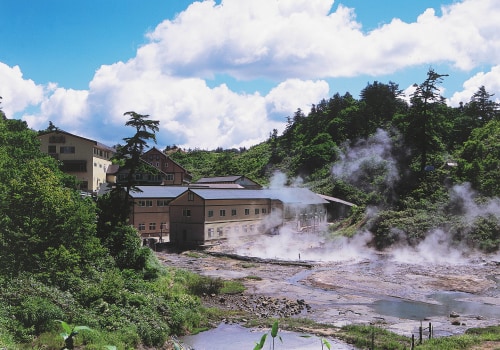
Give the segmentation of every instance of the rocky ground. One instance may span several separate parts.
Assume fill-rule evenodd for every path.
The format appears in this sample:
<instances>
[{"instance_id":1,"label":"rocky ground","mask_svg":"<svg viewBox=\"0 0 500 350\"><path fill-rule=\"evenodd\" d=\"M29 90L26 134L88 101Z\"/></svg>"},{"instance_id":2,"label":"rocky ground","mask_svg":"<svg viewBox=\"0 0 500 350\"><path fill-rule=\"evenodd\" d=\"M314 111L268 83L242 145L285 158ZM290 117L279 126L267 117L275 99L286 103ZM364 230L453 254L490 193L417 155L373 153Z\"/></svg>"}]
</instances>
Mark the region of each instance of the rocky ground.
<instances>
[{"instance_id":1,"label":"rocky ground","mask_svg":"<svg viewBox=\"0 0 500 350\"><path fill-rule=\"evenodd\" d=\"M359 324L377 324L386 329L405 335L417 334L419 325L431 323L436 337L462 333L468 328L500 324L500 262L482 257L471 258L453 263L407 263L394 261L389 254L377 254L367 258L325 262L301 261L289 261L245 258L241 259L233 255L224 256L224 246L204 252L178 253L158 252L158 257L166 265L182 268L205 275L227 279L241 279L247 290L240 295L207 295L202 299L205 304L228 310L244 310L253 318L276 317L303 317L322 323L338 326L354 323ZM453 297L453 301L443 299L443 295ZM437 293L439 297L429 297Z\"/></svg>"}]
</instances>

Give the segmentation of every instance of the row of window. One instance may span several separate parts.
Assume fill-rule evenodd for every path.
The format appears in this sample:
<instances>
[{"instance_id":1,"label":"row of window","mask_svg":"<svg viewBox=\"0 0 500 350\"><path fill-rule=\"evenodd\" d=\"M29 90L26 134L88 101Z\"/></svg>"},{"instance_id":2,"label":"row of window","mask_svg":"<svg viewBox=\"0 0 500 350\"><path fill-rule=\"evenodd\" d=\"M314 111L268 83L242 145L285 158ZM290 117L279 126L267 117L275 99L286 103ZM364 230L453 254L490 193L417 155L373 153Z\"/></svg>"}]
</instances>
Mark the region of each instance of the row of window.
<instances>
[{"instance_id":1,"label":"row of window","mask_svg":"<svg viewBox=\"0 0 500 350\"><path fill-rule=\"evenodd\" d=\"M217 229L212 228L208 228L207 230L207 234L208 238L220 237L227 236L232 233L237 234L241 233L240 232L240 226L238 225L231 227L232 226L220 227L215 228ZM256 232L256 226L252 224L253 225L241 225L241 231L243 233L252 233Z\"/></svg>"},{"instance_id":2,"label":"row of window","mask_svg":"<svg viewBox=\"0 0 500 350\"><path fill-rule=\"evenodd\" d=\"M261 208L255 208L254 210L254 214L257 215L259 215L262 211L262 214L267 214L267 208L266 208L259 209ZM219 212L219 216L221 217L225 217L226 215L226 210L224 209L220 209ZM214 215L214 211L212 210L208 210L207 215L209 217L213 217ZM237 209L231 209L231 216L237 216ZM244 214L246 215L250 215L250 209L246 208L244 210Z\"/></svg>"},{"instance_id":3,"label":"row of window","mask_svg":"<svg viewBox=\"0 0 500 350\"><path fill-rule=\"evenodd\" d=\"M108 151L104 151L100 149L96 148L94 148L93 151L94 155L104 158L109 159L109 153Z\"/></svg>"},{"instance_id":4,"label":"row of window","mask_svg":"<svg viewBox=\"0 0 500 350\"><path fill-rule=\"evenodd\" d=\"M137 203L139 207L152 207L153 205L153 200L138 200ZM170 201L165 199L161 199L156 201L156 206L161 207L168 206L168 205Z\"/></svg>"},{"instance_id":5,"label":"row of window","mask_svg":"<svg viewBox=\"0 0 500 350\"><path fill-rule=\"evenodd\" d=\"M137 181L141 181L145 180L153 182L160 182L162 178L163 177L159 174L147 174L137 173L139 174L135 174L135 180ZM174 174L166 174L165 176L165 180L168 181L174 181ZM118 180L121 181L125 181L127 178L127 174L119 174L118 176Z\"/></svg>"},{"instance_id":6,"label":"row of window","mask_svg":"<svg viewBox=\"0 0 500 350\"><path fill-rule=\"evenodd\" d=\"M64 154L74 154L76 149L75 150L75 146L60 146L59 153ZM48 148L48 152L49 154L53 154L57 153L57 146L55 145L49 145Z\"/></svg>"},{"instance_id":7,"label":"row of window","mask_svg":"<svg viewBox=\"0 0 500 350\"><path fill-rule=\"evenodd\" d=\"M155 231L157 226L155 222L151 222L153 223L149 223L149 231ZM145 231L146 229L146 224L144 223L139 223L138 226L138 230L141 231ZM160 230L164 230L167 228L167 224L165 222L161 222L163 223L160 223L159 228Z\"/></svg>"}]
</instances>

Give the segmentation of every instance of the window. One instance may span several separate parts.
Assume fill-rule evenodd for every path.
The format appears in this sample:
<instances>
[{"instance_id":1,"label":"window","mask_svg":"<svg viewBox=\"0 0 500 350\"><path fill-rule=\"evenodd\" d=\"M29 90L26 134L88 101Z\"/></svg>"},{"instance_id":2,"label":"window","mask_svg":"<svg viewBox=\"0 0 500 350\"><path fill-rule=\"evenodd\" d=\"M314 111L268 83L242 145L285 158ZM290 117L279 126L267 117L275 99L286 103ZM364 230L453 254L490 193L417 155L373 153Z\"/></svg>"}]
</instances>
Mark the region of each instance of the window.
<instances>
[{"instance_id":1,"label":"window","mask_svg":"<svg viewBox=\"0 0 500 350\"><path fill-rule=\"evenodd\" d=\"M217 229L217 233L218 237L222 237L223 235L223 229L222 227L218 227Z\"/></svg>"},{"instance_id":2,"label":"window","mask_svg":"<svg viewBox=\"0 0 500 350\"><path fill-rule=\"evenodd\" d=\"M60 153L65 154L74 154L75 152L75 147L73 146L60 146Z\"/></svg>"},{"instance_id":3,"label":"window","mask_svg":"<svg viewBox=\"0 0 500 350\"><path fill-rule=\"evenodd\" d=\"M221 209L220 212L220 216L223 217L227 214L226 213L225 209Z\"/></svg>"},{"instance_id":4,"label":"window","mask_svg":"<svg viewBox=\"0 0 500 350\"><path fill-rule=\"evenodd\" d=\"M139 206L142 207L152 207L153 205L153 201L151 200L139 200L138 203Z\"/></svg>"},{"instance_id":5,"label":"window","mask_svg":"<svg viewBox=\"0 0 500 350\"><path fill-rule=\"evenodd\" d=\"M63 135L54 135L49 137L49 143L65 143L65 136Z\"/></svg>"},{"instance_id":6,"label":"window","mask_svg":"<svg viewBox=\"0 0 500 350\"><path fill-rule=\"evenodd\" d=\"M188 192L188 199L189 201L193 201L194 199L194 193L192 192Z\"/></svg>"},{"instance_id":7,"label":"window","mask_svg":"<svg viewBox=\"0 0 500 350\"><path fill-rule=\"evenodd\" d=\"M135 176L135 180L142 180L143 176L141 173L136 173Z\"/></svg>"},{"instance_id":8,"label":"window","mask_svg":"<svg viewBox=\"0 0 500 350\"><path fill-rule=\"evenodd\" d=\"M250 209L245 209L245 215L249 215L250 213Z\"/></svg>"},{"instance_id":9,"label":"window","mask_svg":"<svg viewBox=\"0 0 500 350\"><path fill-rule=\"evenodd\" d=\"M56 147L55 145L49 145L48 148L48 153L55 153L57 152Z\"/></svg>"},{"instance_id":10,"label":"window","mask_svg":"<svg viewBox=\"0 0 500 350\"><path fill-rule=\"evenodd\" d=\"M87 170L87 161L83 160L64 160L63 163L62 169L63 171L72 172L86 172Z\"/></svg>"},{"instance_id":11,"label":"window","mask_svg":"<svg viewBox=\"0 0 500 350\"><path fill-rule=\"evenodd\" d=\"M267 212L267 208L262 208L262 214L266 214Z\"/></svg>"},{"instance_id":12,"label":"window","mask_svg":"<svg viewBox=\"0 0 500 350\"><path fill-rule=\"evenodd\" d=\"M212 238L214 235L214 229L212 228L208 228L208 238Z\"/></svg>"},{"instance_id":13,"label":"window","mask_svg":"<svg viewBox=\"0 0 500 350\"><path fill-rule=\"evenodd\" d=\"M183 209L183 216L186 217L190 217L191 215L191 210L189 209Z\"/></svg>"},{"instance_id":14,"label":"window","mask_svg":"<svg viewBox=\"0 0 500 350\"><path fill-rule=\"evenodd\" d=\"M255 214L258 215L259 215L259 211L260 213L259 208L256 208L255 210Z\"/></svg>"},{"instance_id":15,"label":"window","mask_svg":"<svg viewBox=\"0 0 500 350\"><path fill-rule=\"evenodd\" d=\"M169 173L168 175L167 173L165 179L168 181L174 181L174 174Z\"/></svg>"},{"instance_id":16,"label":"window","mask_svg":"<svg viewBox=\"0 0 500 350\"><path fill-rule=\"evenodd\" d=\"M144 231L145 229L145 225L144 223L140 223L138 226L138 230L140 231Z\"/></svg>"},{"instance_id":17,"label":"window","mask_svg":"<svg viewBox=\"0 0 500 350\"><path fill-rule=\"evenodd\" d=\"M169 201L164 199L160 200L157 200L157 206L159 207L168 206Z\"/></svg>"},{"instance_id":18,"label":"window","mask_svg":"<svg viewBox=\"0 0 500 350\"><path fill-rule=\"evenodd\" d=\"M208 210L208 217L213 217L214 214L213 210Z\"/></svg>"},{"instance_id":19,"label":"window","mask_svg":"<svg viewBox=\"0 0 500 350\"><path fill-rule=\"evenodd\" d=\"M156 230L156 223L149 223L149 230L154 231L152 230Z\"/></svg>"},{"instance_id":20,"label":"window","mask_svg":"<svg viewBox=\"0 0 500 350\"><path fill-rule=\"evenodd\" d=\"M236 209L232 209L231 211L231 215L234 216L238 215L237 214L237 210Z\"/></svg>"}]
</instances>

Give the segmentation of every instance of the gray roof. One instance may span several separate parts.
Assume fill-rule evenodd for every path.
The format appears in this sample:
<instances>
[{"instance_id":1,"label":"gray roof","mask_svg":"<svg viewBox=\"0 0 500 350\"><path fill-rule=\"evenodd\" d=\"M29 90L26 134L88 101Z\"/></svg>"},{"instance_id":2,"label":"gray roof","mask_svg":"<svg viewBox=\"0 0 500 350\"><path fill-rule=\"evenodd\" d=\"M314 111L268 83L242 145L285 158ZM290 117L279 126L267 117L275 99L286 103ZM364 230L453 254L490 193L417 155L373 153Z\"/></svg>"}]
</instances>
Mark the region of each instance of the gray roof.
<instances>
[{"instance_id":1,"label":"gray roof","mask_svg":"<svg viewBox=\"0 0 500 350\"><path fill-rule=\"evenodd\" d=\"M241 175L232 175L234 176L230 176L210 177L204 177L199 179L196 183L208 183L227 182L233 182L238 180L244 176Z\"/></svg>"},{"instance_id":2,"label":"gray roof","mask_svg":"<svg viewBox=\"0 0 500 350\"><path fill-rule=\"evenodd\" d=\"M184 192L189 189L184 186L135 186L142 191L140 192L130 192L130 196L133 198L175 198Z\"/></svg>"},{"instance_id":3,"label":"gray roof","mask_svg":"<svg viewBox=\"0 0 500 350\"><path fill-rule=\"evenodd\" d=\"M327 204L328 202L313 192L306 188L292 188L270 189L251 190L241 189L207 189L191 188L190 190L201 197L208 200L213 199L268 199L279 200L286 204L290 204L294 203L299 204Z\"/></svg>"}]
</instances>

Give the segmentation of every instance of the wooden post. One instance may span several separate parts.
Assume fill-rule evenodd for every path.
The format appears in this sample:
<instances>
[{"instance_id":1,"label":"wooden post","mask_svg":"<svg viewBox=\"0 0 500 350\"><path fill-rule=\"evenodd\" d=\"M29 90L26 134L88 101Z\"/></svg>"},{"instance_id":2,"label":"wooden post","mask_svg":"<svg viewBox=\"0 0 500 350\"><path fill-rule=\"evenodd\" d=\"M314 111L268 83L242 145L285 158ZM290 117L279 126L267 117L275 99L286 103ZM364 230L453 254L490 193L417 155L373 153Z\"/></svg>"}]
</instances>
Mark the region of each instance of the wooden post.
<instances>
[{"instance_id":1,"label":"wooden post","mask_svg":"<svg viewBox=\"0 0 500 350\"><path fill-rule=\"evenodd\" d=\"M422 320L419 328L419 344L421 345L423 341L423 333Z\"/></svg>"},{"instance_id":2,"label":"wooden post","mask_svg":"<svg viewBox=\"0 0 500 350\"><path fill-rule=\"evenodd\" d=\"M429 324L429 337L427 338L432 339L432 325L430 321Z\"/></svg>"},{"instance_id":3,"label":"wooden post","mask_svg":"<svg viewBox=\"0 0 500 350\"><path fill-rule=\"evenodd\" d=\"M415 344L415 338L414 334L412 334L411 341L411 350L414 350Z\"/></svg>"}]
</instances>

